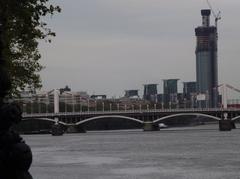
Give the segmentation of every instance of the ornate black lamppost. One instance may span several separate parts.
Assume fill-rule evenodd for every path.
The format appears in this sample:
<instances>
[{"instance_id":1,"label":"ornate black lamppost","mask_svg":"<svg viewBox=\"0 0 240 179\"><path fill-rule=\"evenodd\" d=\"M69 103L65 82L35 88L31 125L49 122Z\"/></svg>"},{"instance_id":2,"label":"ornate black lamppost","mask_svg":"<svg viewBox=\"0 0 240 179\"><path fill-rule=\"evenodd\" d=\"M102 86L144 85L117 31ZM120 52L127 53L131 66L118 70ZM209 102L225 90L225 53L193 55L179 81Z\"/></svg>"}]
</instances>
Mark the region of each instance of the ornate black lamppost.
<instances>
[{"instance_id":1,"label":"ornate black lamppost","mask_svg":"<svg viewBox=\"0 0 240 179\"><path fill-rule=\"evenodd\" d=\"M6 62L3 58L2 52L4 47L3 46L2 34L3 30L0 18L0 179L32 179L32 177L28 171L32 162L32 153L30 148L17 133L11 130L12 125L20 122L22 118L21 115L22 113L20 108L15 104L9 104L4 102L4 99L8 93L11 87L11 83L8 71L9 71Z\"/></svg>"}]
</instances>

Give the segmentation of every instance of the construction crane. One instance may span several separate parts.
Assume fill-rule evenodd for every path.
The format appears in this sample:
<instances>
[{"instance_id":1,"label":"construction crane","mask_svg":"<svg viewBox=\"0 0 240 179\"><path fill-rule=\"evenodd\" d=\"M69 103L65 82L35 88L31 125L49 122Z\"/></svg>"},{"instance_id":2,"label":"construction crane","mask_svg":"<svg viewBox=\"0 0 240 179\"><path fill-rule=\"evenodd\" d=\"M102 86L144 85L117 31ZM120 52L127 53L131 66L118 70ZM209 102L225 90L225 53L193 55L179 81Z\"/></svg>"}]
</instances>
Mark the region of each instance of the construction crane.
<instances>
[{"instance_id":1,"label":"construction crane","mask_svg":"<svg viewBox=\"0 0 240 179\"><path fill-rule=\"evenodd\" d=\"M217 11L219 12L216 14L212 7L211 2L210 4L209 0L207 0L207 3L212 12L215 19L215 26L217 29L217 24L218 22L221 18L221 11Z\"/></svg>"}]
</instances>

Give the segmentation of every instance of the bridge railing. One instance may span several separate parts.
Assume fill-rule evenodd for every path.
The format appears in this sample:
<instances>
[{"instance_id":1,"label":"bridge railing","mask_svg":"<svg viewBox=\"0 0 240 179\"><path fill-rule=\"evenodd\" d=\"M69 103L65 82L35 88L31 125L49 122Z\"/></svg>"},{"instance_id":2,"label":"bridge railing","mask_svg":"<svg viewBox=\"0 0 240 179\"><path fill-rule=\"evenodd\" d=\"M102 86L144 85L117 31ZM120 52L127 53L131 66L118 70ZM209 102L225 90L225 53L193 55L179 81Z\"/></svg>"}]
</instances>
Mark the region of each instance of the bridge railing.
<instances>
[{"instance_id":1,"label":"bridge railing","mask_svg":"<svg viewBox=\"0 0 240 179\"><path fill-rule=\"evenodd\" d=\"M99 115L118 114L125 114L148 113L175 113L180 112L182 113L187 112L185 113L194 112L206 112L213 111L211 112L224 111L239 111L239 109L235 108L230 108L226 109L220 108L190 108L188 109L158 109L140 110L120 110L102 111L91 111L73 112L68 112L50 113L33 113L27 114L29 113L23 113L23 118L31 118L48 117L52 118L56 117L67 116L72 116L91 115Z\"/></svg>"}]
</instances>

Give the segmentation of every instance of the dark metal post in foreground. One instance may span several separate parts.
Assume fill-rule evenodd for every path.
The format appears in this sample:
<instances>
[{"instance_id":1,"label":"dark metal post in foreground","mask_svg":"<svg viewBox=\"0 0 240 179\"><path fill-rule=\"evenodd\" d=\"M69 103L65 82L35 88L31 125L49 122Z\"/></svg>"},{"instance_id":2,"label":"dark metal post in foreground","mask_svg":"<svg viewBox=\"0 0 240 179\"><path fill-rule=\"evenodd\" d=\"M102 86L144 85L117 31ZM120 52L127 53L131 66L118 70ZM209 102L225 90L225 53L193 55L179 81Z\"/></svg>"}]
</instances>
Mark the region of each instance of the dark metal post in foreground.
<instances>
[{"instance_id":1,"label":"dark metal post in foreground","mask_svg":"<svg viewBox=\"0 0 240 179\"><path fill-rule=\"evenodd\" d=\"M3 58L2 52L3 48L2 33L2 25L0 20L0 179L32 179L32 177L28 171L32 162L32 155L30 147L24 142L20 135L10 129L12 125L20 122L22 117L21 116L21 111L18 105L4 103L4 98L7 94L11 86L11 82L9 77L8 70L6 62Z\"/></svg>"}]
</instances>

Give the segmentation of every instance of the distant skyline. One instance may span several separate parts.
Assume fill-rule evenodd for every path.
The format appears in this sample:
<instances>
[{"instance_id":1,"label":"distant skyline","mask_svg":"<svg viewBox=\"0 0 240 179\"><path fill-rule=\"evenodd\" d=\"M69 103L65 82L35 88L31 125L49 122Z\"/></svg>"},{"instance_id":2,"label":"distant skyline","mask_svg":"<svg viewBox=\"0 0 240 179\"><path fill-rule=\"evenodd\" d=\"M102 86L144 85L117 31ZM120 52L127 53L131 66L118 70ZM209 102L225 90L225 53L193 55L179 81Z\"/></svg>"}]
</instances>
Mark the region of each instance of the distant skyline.
<instances>
[{"instance_id":1,"label":"distant skyline","mask_svg":"<svg viewBox=\"0 0 240 179\"><path fill-rule=\"evenodd\" d=\"M110 97L124 95L124 90L131 89L139 89L142 96L143 84L152 83L159 83L158 91L162 93L162 79L175 78L181 79L179 83L187 81L195 81L196 77L195 51L196 43L194 28L201 25L201 17L200 10L208 8L206 0L183 0L179 1L173 0L87 0L55 0L56 4L60 5L62 9L61 13L48 20L49 26L58 34L51 44L41 42L40 49L42 56L41 62L46 68L40 73L42 78L43 86L42 90L49 90L55 88L61 88L67 85L74 91L86 91L90 94L106 94ZM237 19L240 15L239 9L240 5L240 0L210 0L215 10L221 10L223 19L219 21L218 29L219 35L218 61L219 73L219 83L228 83L240 89L240 84L238 78L240 75L239 65L240 66L239 54L240 50L240 24ZM212 15L210 24L214 25L214 19Z\"/></svg>"}]
</instances>

